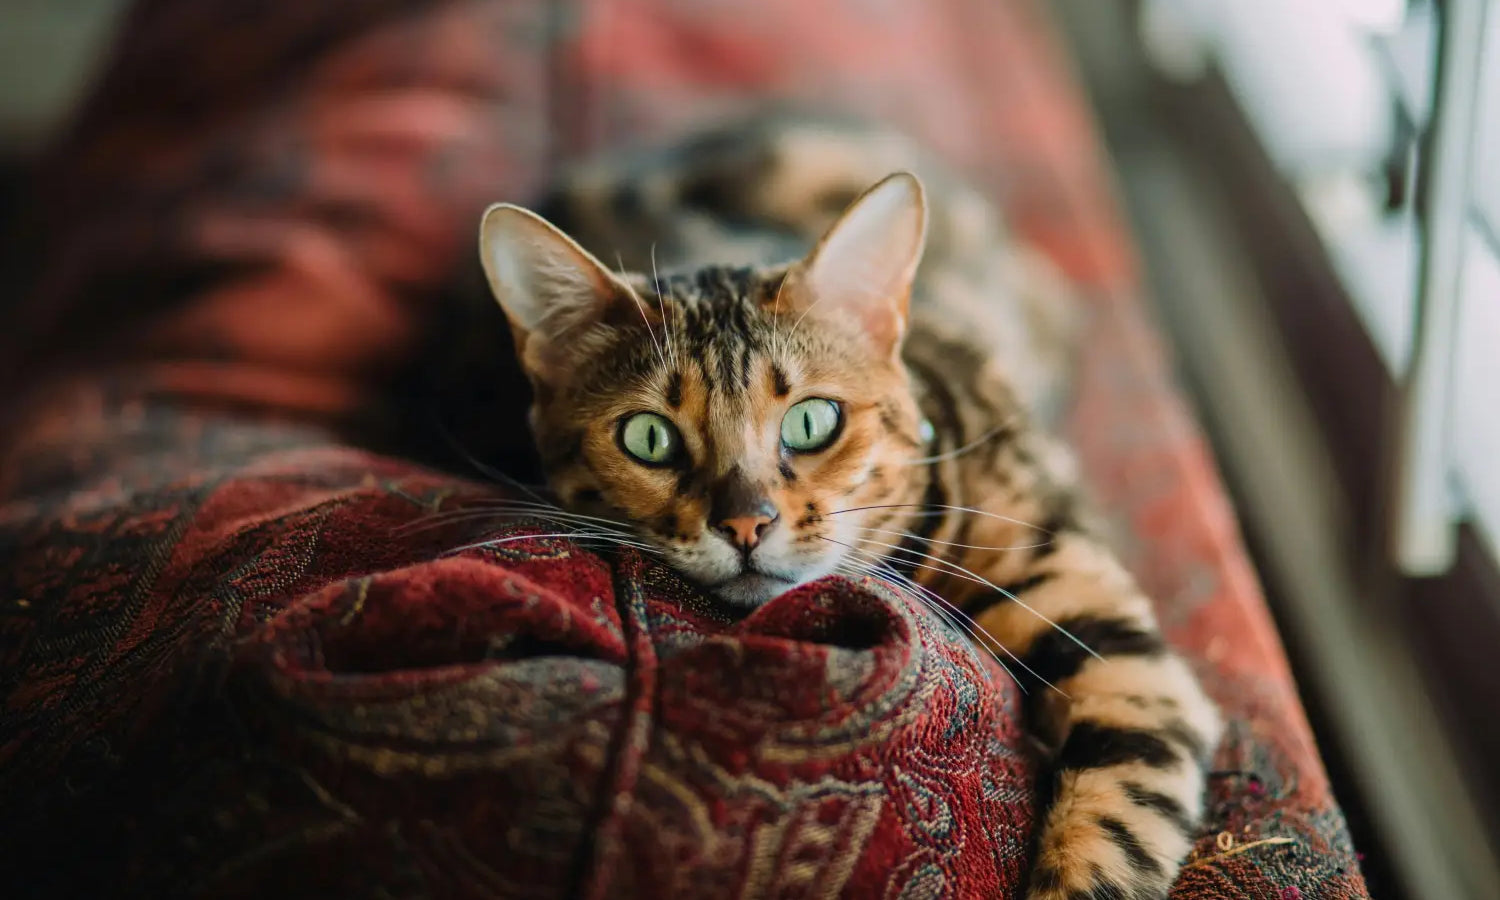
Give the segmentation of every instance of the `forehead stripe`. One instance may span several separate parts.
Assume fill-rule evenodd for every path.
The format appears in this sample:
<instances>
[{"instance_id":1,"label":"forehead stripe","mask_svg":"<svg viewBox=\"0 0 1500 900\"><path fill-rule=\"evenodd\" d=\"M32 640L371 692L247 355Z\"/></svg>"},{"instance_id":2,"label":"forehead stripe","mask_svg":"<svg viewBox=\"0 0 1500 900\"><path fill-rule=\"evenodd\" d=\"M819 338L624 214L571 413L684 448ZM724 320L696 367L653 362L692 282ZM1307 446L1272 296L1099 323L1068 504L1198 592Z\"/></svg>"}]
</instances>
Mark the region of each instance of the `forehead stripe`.
<instances>
[{"instance_id":1,"label":"forehead stripe","mask_svg":"<svg viewBox=\"0 0 1500 900\"><path fill-rule=\"evenodd\" d=\"M674 409L680 408L683 401L683 381L681 372L674 370L670 376L666 392L666 402Z\"/></svg>"},{"instance_id":2,"label":"forehead stripe","mask_svg":"<svg viewBox=\"0 0 1500 900\"><path fill-rule=\"evenodd\" d=\"M771 367L771 371L774 393L779 398L784 398L790 393L790 385L786 374L779 364L772 362Z\"/></svg>"}]
</instances>

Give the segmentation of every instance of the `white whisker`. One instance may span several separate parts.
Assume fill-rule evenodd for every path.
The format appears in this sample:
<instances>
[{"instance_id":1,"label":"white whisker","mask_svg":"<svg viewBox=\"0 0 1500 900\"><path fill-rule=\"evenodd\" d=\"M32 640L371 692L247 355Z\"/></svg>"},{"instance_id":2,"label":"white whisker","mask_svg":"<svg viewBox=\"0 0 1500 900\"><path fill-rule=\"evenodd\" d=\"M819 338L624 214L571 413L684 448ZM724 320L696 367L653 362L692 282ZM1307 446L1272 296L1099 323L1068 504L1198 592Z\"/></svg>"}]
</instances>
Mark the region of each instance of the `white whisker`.
<instances>
[{"instance_id":1,"label":"white whisker","mask_svg":"<svg viewBox=\"0 0 1500 900\"><path fill-rule=\"evenodd\" d=\"M826 537L823 540L843 546L852 553L858 554L867 559L872 559L893 578L897 579L942 605L967 622L972 623L973 628L964 625L964 630L978 642L980 633L1030 674L1048 687L1068 697L1065 692L1044 678L1027 664L966 612L933 590L922 585L896 571L877 555ZM1014 678L1014 674L997 657L996 661ZM1025 686L1017 680L1017 684L1025 691Z\"/></svg>"},{"instance_id":2,"label":"white whisker","mask_svg":"<svg viewBox=\"0 0 1500 900\"><path fill-rule=\"evenodd\" d=\"M1016 684L1023 694L1030 694L1026 686L995 651L996 646L1029 674L1048 688L1066 697L1071 696L1044 678L964 611L935 592L901 574L883 563L876 563L880 568L870 567L875 572L872 576L880 579L899 591L904 587L908 590L908 596L912 596L946 621L969 636L973 644L982 649ZM861 552L850 548L854 552Z\"/></svg>"},{"instance_id":3,"label":"white whisker","mask_svg":"<svg viewBox=\"0 0 1500 900\"><path fill-rule=\"evenodd\" d=\"M813 300L799 316L787 333L787 338L790 339L796 332L801 323L823 298L820 296Z\"/></svg>"},{"instance_id":4,"label":"white whisker","mask_svg":"<svg viewBox=\"0 0 1500 900\"><path fill-rule=\"evenodd\" d=\"M863 532L890 535L927 543L960 548L1000 552L1005 552L1036 549L1047 546L1049 542L1043 542L1002 547L982 545L975 545L922 537L905 531L858 526L853 526L857 530Z\"/></svg>"},{"instance_id":5,"label":"white whisker","mask_svg":"<svg viewBox=\"0 0 1500 900\"><path fill-rule=\"evenodd\" d=\"M782 293L790 276L790 267L779 281L773 305L773 313L771 325L771 338L770 343L773 353L780 355L785 351L785 345L777 347L777 342L780 320L779 315Z\"/></svg>"},{"instance_id":6,"label":"white whisker","mask_svg":"<svg viewBox=\"0 0 1500 900\"><path fill-rule=\"evenodd\" d=\"M673 322L668 319L665 302L662 296L662 285L658 271L655 253L656 243L652 242L649 252L652 269L653 288L656 292L659 311L662 318L664 332L666 336L672 362L671 368L675 371L680 371L680 362L678 354L679 336ZM671 317L675 320L676 316Z\"/></svg>"},{"instance_id":7,"label":"white whisker","mask_svg":"<svg viewBox=\"0 0 1500 900\"><path fill-rule=\"evenodd\" d=\"M451 555L475 549L493 547L521 540L567 539L576 540L601 540L606 543L629 547L648 552L655 552L655 548L648 545L624 541L609 535L578 532L555 532L557 533L513 535L466 545L449 550L443 555Z\"/></svg>"},{"instance_id":8,"label":"white whisker","mask_svg":"<svg viewBox=\"0 0 1500 900\"><path fill-rule=\"evenodd\" d=\"M884 509L912 509L920 511L909 514L915 517L929 517L943 514L943 511L963 512L1028 527L1044 534L1055 534L1046 529L1026 521L973 508L940 504L880 504L863 506L833 511L825 514L830 516L854 512Z\"/></svg>"},{"instance_id":9,"label":"white whisker","mask_svg":"<svg viewBox=\"0 0 1500 900\"><path fill-rule=\"evenodd\" d=\"M869 543L888 548L895 551L924 558L950 568L952 570L934 569L945 574L956 575L990 588L1052 627L1097 659L1104 659L1078 637L1038 610L1021 600L1016 595L962 566L932 555L908 549L898 545L866 538L860 538L861 543ZM931 565L922 568L932 569Z\"/></svg>"},{"instance_id":10,"label":"white whisker","mask_svg":"<svg viewBox=\"0 0 1500 900\"><path fill-rule=\"evenodd\" d=\"M533 488L538 486L529 485L475 458L453 435L442 422L434 418L435 423L451 447L482 475L498 483L507 484L540 501L545 502L544 498Z\"/></svg>"},{"instance_id":11,"label":"white whisker","mask_svg":"<svg viewBox=\"0 0 1500 900\"><path fill-rule=\"evenodd\" d=\"M951 626L969 635L972 649L985 651L1013 680L1015 676L989 645L980 638L980 634L940 606L936 605L925 594L936 596L919 585L904 579L898 581L899 574L891 570L883 571L875 565L860 559L846 558L835 567L835 571L874 579L927 608ZM1025 688L1017 681L1018 686Z\"/></svg>"},{"instance_id":12,"label":"white whisker","mask_svg":"<svg viewBox=\"0 0 1500 900\"><path fill-rule=\"evenodd\" d=\"M663 350L662 343L658 340L654 330L651 326L644 307L644 302L628 283L622 260L617 250L616 255L621 283L625 284L635 307L640 315L656 350L659 361L664 369L668 368L666 356ZM663 324L664 332L666 328L664 320Z\"/></svg>"},{"instance_id":13,"label":"white whisker","mask_svg":"<svg viewBox=\"0 0 1500 900\"><path fill-rule=\"evenodd\" d=\"M461 522L494 520L499 519L524 520L529 519L549 523L559 527L585 527L629 538L638 537L635 533L623 529L603 527L593 521L592 517L582 517L560 512L546 513L528 510L483 509L458 509L405 523L394 530L398 533L414 533Z\"/></svg>"},{"instance_id":14,"label":"white whisker","mask_svg":"<svg viewBox=\"0 0 1500 900\"><path fill-rule=\"evenodd\" d=\"M490 511L500 515L506 512L515 512L519 514L541 514L594 523L603 530L615 530L624 533L635 534L628 523L612 519L573 512L554 505L546 504L530 504L525 501L498 501L492 504L484 502L472 503L455 511Z\"/></svg>"},{"instance_id":15,"label":"white whisker","mask_svg":"<svg viewBox=\"0 0 1500 900\"><path fill-rule=\"evenodd\" d=\"M998 435L1006 431L1008 426L1004 425L996 425L983 433L978 437L959 448L930 456L908 460L902 465L921 465L950 460L954 459L971 451Z\"/></svg>"}]
</instances>

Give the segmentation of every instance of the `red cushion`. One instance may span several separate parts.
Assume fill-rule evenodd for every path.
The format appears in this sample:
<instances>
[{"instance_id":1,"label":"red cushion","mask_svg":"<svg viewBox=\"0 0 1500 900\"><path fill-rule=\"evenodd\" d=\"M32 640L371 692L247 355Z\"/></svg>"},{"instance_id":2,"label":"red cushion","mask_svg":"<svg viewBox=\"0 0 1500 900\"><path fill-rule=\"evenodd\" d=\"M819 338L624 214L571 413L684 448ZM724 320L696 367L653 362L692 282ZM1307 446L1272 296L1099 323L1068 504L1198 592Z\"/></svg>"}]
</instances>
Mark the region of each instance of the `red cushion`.
<instances>
[{"instance_id":1,"label":"red cushion","mask_svg":"<svg viewBox=\"0 0 1500 900\"><path fill-rule=\"evenodd\" d=\"M493 522L429 518L498 495L493 489L359 449L388 378L413 358L447 272L472 252L472 226L486 201L531 197L556 159L687 123L732 101L779 96L864 111L911 130L995 187L1020 231L1047 246L1090 300L1090 346L1071 429L1096 491L1127 528L1126 557L1233 723L1212 782L1211 819L1174 897L1365 896L1357 865L1212 462L1166 373L1087 115L1033 0L766 0L751 6L667 0L250 3L243 0L149 0L137 6L94 97L56 151L36 222L48 238L43 281L0 340L0 358L22 362L29 389L4 411L0 512L0 876L27 895L256 896L1006 896L1022 884L1038 808L1016 686L980 661L953 632L875 586L835 580L807 586L737 623L718 620L677 578L629 552L599 555L560 539L536 538L450 553L493 532Z\"/></svg>"}]
</instances>

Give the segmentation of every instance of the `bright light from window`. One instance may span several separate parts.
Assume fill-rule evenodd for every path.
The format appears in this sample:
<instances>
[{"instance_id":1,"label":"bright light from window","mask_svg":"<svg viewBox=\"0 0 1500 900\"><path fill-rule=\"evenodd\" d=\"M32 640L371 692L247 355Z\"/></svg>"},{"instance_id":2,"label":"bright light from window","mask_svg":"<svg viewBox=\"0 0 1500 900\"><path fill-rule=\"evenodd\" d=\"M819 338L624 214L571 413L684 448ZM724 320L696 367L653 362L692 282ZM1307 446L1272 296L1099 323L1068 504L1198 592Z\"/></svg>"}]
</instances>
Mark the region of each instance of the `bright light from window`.
<instances>
[{"instance_id":1,"label":"bright light from window","mask_svg":"<svg viewBox=\"0 0 1500 900\"><path fill-rule=\"evenodd\" d=\"M1329 5L1339 9L1350 23L1359 28L1379 34L1392 34L1399 30L1404 20L1407 9L1407 0L1331 0Z\"/></svg>"},{"instance_id":2,"label":"bright light from window","mask_svg":"<svg viewBox=\"0 0 1500 900\"><path fill-rule=\"evenodd\" d=\"M1451 555L1452 518L1465 513L1484 528L1500 552L1500 344L1500 164L1500 66L1500 0L1453 0L1435 7L1427 0L1148 0L1143 30L1169 52L1156 52L1157 64L1177 62L1186 72L1210 58L1222 73L1273 161L1298 193L1395 380L1409 388L1401 498L1409 510L1398 519L1399 562L1411 572L1435 573ZM1443 90L1442 147L1423 167L1428 208L1386 209L1383 172L1394 156L1405 151L1395 143L1405 123L1432 137L1429 97L1438 63L1432 29L1436 9L1446 20L1445 60L1463 73ZM1416 332L1418 298L1425 294L1424 328Z\"/></svg>"}]
</instances>

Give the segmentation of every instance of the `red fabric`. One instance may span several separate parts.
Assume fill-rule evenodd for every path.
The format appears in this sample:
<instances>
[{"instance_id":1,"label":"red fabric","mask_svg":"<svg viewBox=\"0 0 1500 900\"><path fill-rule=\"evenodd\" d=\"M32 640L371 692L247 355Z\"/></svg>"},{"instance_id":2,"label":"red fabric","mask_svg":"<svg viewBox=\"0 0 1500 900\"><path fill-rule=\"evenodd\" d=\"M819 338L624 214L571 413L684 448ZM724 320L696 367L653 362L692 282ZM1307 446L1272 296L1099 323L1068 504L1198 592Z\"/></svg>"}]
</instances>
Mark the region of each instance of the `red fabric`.
<instances>
[{"instance_id":1,"label":"red fabric","mask_svg":"<svg viewBox=\"0 0 1500 900\"><path fill-rule=\"evenodd\" d=\"M20 896L1008 896L1023 882L1038 808L1016 686L982 667L956 635L872 585L830 579L779 599L741 623L725 622L672 575L631 554L598 556L563 540L537 538L451 553L494 532L484 521L433 523L432 514L495 497L496 490L366 449L425 426L381 413L441 311L447 273L469 259L477 211L488 201L532 197L557 160L638 136L658 136L737 102L779 96L880 116L915 133L993 186L1021 231L1049 248L1090 300L1089 350L1070 427L1095 490L1126 527L1126 557L1231 720L1203 837L1174 897L1365 896L1354 855L1207 451L1167 377L1085 111L1032 0L767 0L754 6L669 0L252 3L240 0L149 0L135 8L96 94L56 153L37 214L47 245L42 285L0 337L6 392L0 494L0 878Z\"/></svg>"}]
</instances>

